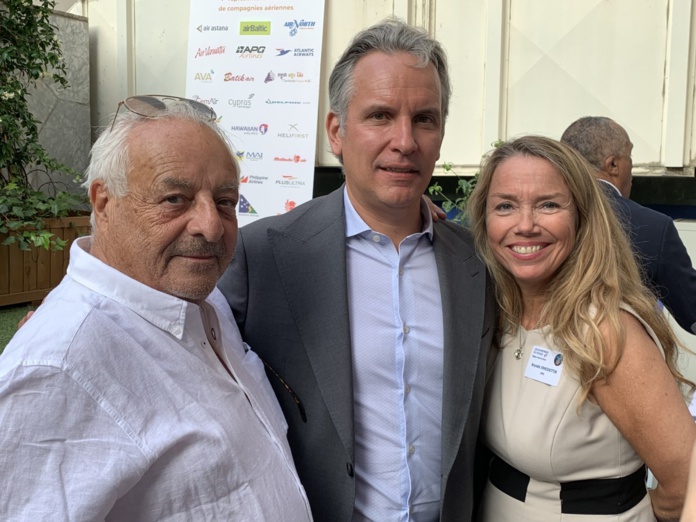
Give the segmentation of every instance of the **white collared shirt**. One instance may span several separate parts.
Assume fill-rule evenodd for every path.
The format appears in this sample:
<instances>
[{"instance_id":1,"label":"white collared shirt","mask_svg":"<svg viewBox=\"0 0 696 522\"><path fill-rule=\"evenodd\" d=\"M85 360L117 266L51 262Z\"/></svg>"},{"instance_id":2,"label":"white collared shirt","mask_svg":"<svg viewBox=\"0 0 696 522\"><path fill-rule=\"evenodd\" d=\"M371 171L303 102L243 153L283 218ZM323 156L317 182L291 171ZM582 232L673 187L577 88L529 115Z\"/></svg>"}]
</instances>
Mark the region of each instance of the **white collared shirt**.
<instances>
[{"instance_id":1,"label":"white collared shirt","mask_svg":"<svg viewBox=\"0 0 696 522\"><path fill-rule=\"evenodd\" d=\"M200 307L148 287L109 267L88 253L90 238L81 238L72 245L68 275L9 344L0 359L0 465L3 487L0 496L0 519L93 521L100 520L156 521L165 520L312 520L308 503L295 469L286 438L286 425L259 358L245 348L226 301L217 288Z\"/></svg>"},{"instance_id":2,"label":"white collared shirt","mask_svg":"<svg viewBox=\"0 0 696 522\"><path fill-rule=\"evenodd\" d=\"M353 521L437 521L440 513L443 370L443 316L438 274L432 243L432 220L423 202L421 211L424 223L422 232L410 235L401 242L397 251L389 237L371 230L358 214L344 192L346 223L347 274L353 369L356 498Z\"/></svg>"}]
</instances>

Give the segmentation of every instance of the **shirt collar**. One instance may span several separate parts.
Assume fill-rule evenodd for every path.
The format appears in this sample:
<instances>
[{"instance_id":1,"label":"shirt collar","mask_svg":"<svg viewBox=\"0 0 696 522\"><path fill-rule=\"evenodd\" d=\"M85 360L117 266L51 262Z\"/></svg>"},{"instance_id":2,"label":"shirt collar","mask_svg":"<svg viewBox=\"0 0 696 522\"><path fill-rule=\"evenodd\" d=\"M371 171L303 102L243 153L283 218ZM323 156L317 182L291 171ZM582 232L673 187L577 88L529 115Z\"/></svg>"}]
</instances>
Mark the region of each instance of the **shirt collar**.
<instances>
[{"instance_id":1,"label":"shirt collar","mask_svg":"<svg viewBox=\"0 0 696 522\"><path fill-rule=\"evenodd\" d=\"M371 231L371 229L360 216L353 206L347 193L347 187L344 187L344 192L343 194L344 200L346 227L346 237L348 238L359 235L366 232ZM421 197L420 204L420 210L423 223L421 234L426 233L431 241L433 236L433 222L430 210L423 197Z\"/></svg>"},{"instance_id":2,"label":"shirt collar","mask_svg":"<svg viewBox=\"0 0 696 522\"><path fill-rule=\"evenodd\" d=\"M603 179L599 179L597 180L609 186L614 190L615 190L618 195L622 195L620 191L615 185L608 181Z\"/></svg>"},{"instance_id":3,"label":"shirt collar","mask_svg":"<svg viewBox=\"0 0 696 522\"><path fill-rule=\"evenodd\" d=\"M73 242L70 251L70 258L67 273L72 279L91 290L128 308L155 326L169 333L181 341L183 336L185 319L188 311L198 311L198 306L192 303L154 289L126 275L98 259L89 253L92 236L80 238Z\"/></svg>"}]
</instances>

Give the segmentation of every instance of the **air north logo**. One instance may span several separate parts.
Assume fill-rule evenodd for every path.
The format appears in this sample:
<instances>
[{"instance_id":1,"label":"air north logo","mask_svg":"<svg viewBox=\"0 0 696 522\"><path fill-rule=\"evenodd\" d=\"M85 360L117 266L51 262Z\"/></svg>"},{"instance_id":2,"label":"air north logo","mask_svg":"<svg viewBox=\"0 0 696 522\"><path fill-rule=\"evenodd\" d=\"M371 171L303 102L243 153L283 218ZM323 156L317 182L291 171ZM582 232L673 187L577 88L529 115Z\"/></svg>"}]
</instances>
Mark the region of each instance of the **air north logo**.
<instances>
[{"instance_id":1,"label":"air north logo","mask_svg":"<svg viewBox=\"0 0 696 522\"><path fill-rule=\"evenodd\" d=\"M239 35L252 35L256 36L261 35L271 35L271 21L241 21L240 26Z\"/></svg>"},{"instance_id":2,"label":"air north logo","mask_svg":"<svg viewBox=\"0 0 696 522\"><path fill-rule=\"evenodd\" d=\"M299 30L314 30L316 23L315 21L307 21L302 19L300 20L292 20L284 23L284 27L288 28L290 36L296 36Z\"/></svg>"},{"instance_id":3,"label":"air north logo","mask_svg":"<svg viewBox=\"0 0 696 522\"><path fill-rule=\"evenodd\" d=\"M198 81L204 83L212 83L213 79L213 75L216 73L212 69L208 72L202 72L196 73L194 77L194 81Z\"/></svg>"},{"instance_id":4,"label":"air north logo","mask_svg":"<svg viewBox=\"0 0 696 522\"><path fill-rule=\"evenodd\" d=\"M240 194L240 196L238 212L241 216L242 214L246 215L259 215L246 198L246 197Z\"/></svg>"}]
</instances>

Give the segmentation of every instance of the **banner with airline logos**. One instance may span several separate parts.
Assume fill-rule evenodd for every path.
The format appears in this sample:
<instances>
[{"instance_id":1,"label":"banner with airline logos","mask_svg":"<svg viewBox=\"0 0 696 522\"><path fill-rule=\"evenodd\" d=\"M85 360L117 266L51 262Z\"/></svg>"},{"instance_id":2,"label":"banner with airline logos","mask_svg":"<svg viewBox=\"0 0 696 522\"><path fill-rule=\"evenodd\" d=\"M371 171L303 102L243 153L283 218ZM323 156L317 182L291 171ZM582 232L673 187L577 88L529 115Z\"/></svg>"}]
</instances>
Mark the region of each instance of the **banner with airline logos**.
<instances>
[{"instance_id":1,"label":"banner with airline logos","mask_svg":"<svg viewBox=\"0 0 696 522\"><path fill-rule=\"evenodd\" d=\"M189 52L187 65L186 96L210 106L218 115L218 123L230 137L241 169L238 213L240 226L262 217L281 214L312 198L318 110L318 101L324 10L324 0L191 0L190 7Z\"/></svg>"}]
</instances>

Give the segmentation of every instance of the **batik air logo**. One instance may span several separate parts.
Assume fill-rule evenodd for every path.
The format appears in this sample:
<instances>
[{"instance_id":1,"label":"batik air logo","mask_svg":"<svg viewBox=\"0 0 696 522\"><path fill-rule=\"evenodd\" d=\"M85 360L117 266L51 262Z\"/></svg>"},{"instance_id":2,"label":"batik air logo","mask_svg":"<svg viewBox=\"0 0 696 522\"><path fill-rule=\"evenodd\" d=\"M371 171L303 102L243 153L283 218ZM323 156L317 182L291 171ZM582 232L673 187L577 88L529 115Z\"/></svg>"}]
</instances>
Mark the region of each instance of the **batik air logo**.
<instances>
[{"instance_id":1,"label":"batik air logo","mask_svg":"<svg viewBox=\"0 0 696 522\"><path fill-rule=\"evenodd\" d=\"M284 27L289 28L289 35L293 37L297 35L298 31L311 30L315 29L316 21L309 21L302 19L300 20L294 20L288 21L284 23Z\"/></svg>"}]
</instances>

